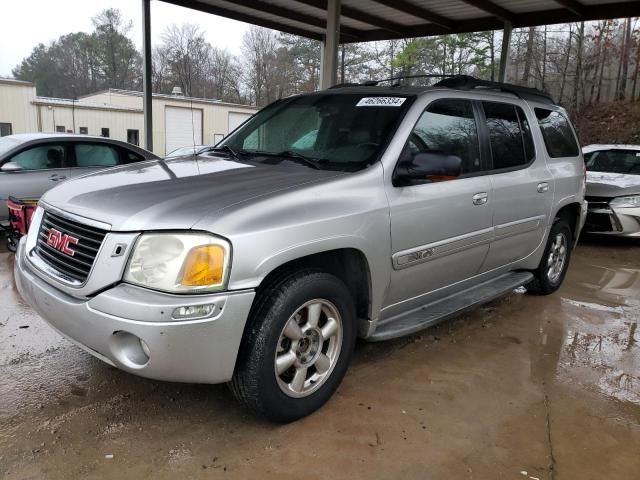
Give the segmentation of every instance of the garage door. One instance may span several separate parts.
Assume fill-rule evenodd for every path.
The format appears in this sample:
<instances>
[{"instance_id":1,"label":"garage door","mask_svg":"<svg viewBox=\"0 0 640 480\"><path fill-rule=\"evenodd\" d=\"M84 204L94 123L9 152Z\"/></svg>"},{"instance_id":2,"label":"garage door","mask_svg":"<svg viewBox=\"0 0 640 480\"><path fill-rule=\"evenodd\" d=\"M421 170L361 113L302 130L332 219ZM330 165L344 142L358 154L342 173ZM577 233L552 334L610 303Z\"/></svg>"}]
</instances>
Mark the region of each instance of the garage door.
<instances>
[{"instance_id":1,"label":"garage door","mask_svg":"<svg viewBox=\"0 0 640 480\"><path fill-rule=\"evenodd\" d=\"M247 113L233 112L229 112L228 117L228 121L229 125L228 134L234 130L249 118L253 115Z\"/></svg>"},{"instance_id":2,"label":"garage door","mask_svg":"<svg viewBox=\"0 0 640 480\"><path fill-rule=\"evenodd\" d=\"M202 110L167 106L165 109L165 151L167 154L178 148L195 144L202 145Z\"/></svg>"}]
</instances>

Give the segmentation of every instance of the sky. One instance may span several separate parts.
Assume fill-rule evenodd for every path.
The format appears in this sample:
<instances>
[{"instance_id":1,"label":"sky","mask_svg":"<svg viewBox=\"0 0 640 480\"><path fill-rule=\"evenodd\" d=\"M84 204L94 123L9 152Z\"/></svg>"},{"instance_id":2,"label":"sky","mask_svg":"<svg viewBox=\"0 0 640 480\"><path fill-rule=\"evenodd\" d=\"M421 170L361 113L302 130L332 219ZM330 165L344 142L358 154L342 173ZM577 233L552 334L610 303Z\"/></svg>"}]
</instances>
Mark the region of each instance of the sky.
<instances>
[{"instance_id":1,"label":"sky","mask_svg":"<svg viewBox=\"0 0 640 480\"><path fill-rule=\"evenodd\" d=\"M2 10L2 28L0 28L0 76L10 76L12 69L39 43L46 44L64 34L81 31L88 32L94 30L90 19L105 8L116 8L122 11L124 17L133 21L133 26L130 36L140 50L142 42L141 15L142 8L140 0L10 0L2 0L8 3ZM200 26L209 42L214 46L226 48L235 54L239 52L242 35L248 28L247 24L224 18L191 10L155 0L151 2L152 43L157 44L164 29L171 24L193 23Z\"/></svg>"}]
</instances>

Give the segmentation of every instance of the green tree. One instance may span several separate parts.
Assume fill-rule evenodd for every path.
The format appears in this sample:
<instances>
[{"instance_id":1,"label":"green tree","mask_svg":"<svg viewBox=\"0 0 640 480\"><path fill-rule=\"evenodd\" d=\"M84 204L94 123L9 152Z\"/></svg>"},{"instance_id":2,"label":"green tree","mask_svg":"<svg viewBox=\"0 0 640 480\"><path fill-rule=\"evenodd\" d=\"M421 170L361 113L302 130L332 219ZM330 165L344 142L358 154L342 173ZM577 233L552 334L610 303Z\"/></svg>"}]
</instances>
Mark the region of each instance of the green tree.
<instances>
[{"instance_id":1,"label":"green tree","mask_svg":"<svg viewBox=\"0 0 640 480\"><path fill-rule=\"evenodd\" d=\"M77 32L64 35L47 45L39 44L33 50L12 72L15 78L35 83L39 95L67 98L72 98L101 89L111 88L136 89L140 86L141 72L141 58L132 41L128 37L132 22L126 22L118 10L109 9L102 12L93 19L95 29L92 33Z\"/></svg>"},{"instance_id":2,"label":"green tree","mask_svg":"<svg viewBox=\"0 0 640 480\"><path fill-rule=\"evenodd\" d=\"M128 36L132 27L132 22L124 19L121 12L116 9L106 9L92 19L95 31L92 35L99 68L102 76L103 83L113 88L131 88L140 84L141 78L141 57L134 44Z\"/></svg>"}]
</instances>

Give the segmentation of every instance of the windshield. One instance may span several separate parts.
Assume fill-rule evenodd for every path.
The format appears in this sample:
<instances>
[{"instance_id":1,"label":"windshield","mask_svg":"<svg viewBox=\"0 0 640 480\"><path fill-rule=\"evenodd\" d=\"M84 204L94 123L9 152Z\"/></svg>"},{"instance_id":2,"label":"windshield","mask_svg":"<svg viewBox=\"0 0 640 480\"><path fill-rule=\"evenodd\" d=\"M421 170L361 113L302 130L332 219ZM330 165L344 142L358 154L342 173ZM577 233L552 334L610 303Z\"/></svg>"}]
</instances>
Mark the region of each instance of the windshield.
<instances>
[{"instance_id":1,"label":"windshield","mask_svg":"<svg viewBox=\"0 0 640 480\"><path fill-rule=\"evenodd\" d=\"M390 139L412 100L405 96L394 96L351 94L321 94L295 97L273 104L257 114L218 146L231 148L245 159L275 163L279 163L278 156L291 160L303 158L311 167L313 162L320 168L354 171L365 167L376 161Z\"/></svg>"},{"instance_id":2,"label":"windshield","mask_svg":"<svg viewBox=\"0 0 640 480\"><path fill-rule=\"evenodd\" d=\"M19 145L21 142L18 140L13 138L5 137L0 137L0 156Z\"/></svg>"},{"instance_id":3,"label":"windshield","mask_svg":"<svg viewBox=\"0 0 640 480\"><path fill-rule=\"evenodd\" d=\"M629 150L617 149L615 150L606 150L590 152L584 155L587 171L602 172L624 174L640 175L640 150Z\"/></svg>"}]
</instances>

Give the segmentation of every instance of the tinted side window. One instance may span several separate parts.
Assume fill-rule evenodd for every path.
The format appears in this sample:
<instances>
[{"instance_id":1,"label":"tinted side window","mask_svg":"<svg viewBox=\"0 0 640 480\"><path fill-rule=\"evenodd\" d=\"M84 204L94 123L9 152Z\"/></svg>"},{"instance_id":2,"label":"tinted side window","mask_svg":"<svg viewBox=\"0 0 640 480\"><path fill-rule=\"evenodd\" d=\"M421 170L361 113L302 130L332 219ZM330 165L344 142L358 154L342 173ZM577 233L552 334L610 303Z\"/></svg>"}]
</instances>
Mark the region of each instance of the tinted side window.
<instances>
[{"instance_id":1,"label":"tinted side window","mask_svg":"<svg viewBox=\"0 0 640 480\"><path fill-rule=\"evenodd\" d=\"M76 167L109 167L118 165L119 161L118 152L113 148L109 146L96 144L76 144L75 149Z\"/></svg>"},{"instance_id":2,"label":"tinted side window","mask_svg":"<svg viewBox=\"0 0 640 480\"><path fill-rule=\"evenodd\" d=\"M519 167L528 164L535 156L531 134L523 111L514 105L492 102L483 102L489 136L493 165L493 169L501 169ZM521 117L524 123L519 122Z\"/></svg>"},{"instance_id":3,"label":"tinted side window","mask_svg":"<svg viewBox=\"0 0 640 480\"><path fill-rule=\"evenodd\" d=\"M516 107L516 112L518 116L522 130L523 135L525 156L528 162L534 160L536 155L531 129L524 112L520 107Z\"/></svg>"},{"instance_id":4,"label":"tinted side window","mask_svg":"<svg viewBox=\"0 0 640 480\"><path fill-rule=\"evenodd\" d=\"M417 123L408 141L408 148L412 154L430 151L446 152L462 158L462 174L476 172L482 170L477 129L471 101L454 99L443 99L432 102L423 113Z\"/></svg>"},{"instance_id":5,"label":"tinted side window","mask_svg":"<svg viewBox=\"0 0 640 480\"><path fill-rule=\"evenodd\" d=\"M65 158L65 147L61 144L48 144L34 147L19 153L10 159L10 161L18 164L25 170L39 170L46 169L61 168L66 165Z\"/></svg>"},{"instance_id":6,"label":"tinted side window","mask_svg":"<svg viewBox=\"0 0 640 480\"><path fill-rule=\"evenodd\" d=\"M544 109L536 108L535 113L543 136L547 151L550 157L555 158L574 157L579 155L579 148L568 120L562 113Z\"/></svg>"}]
</instances>

